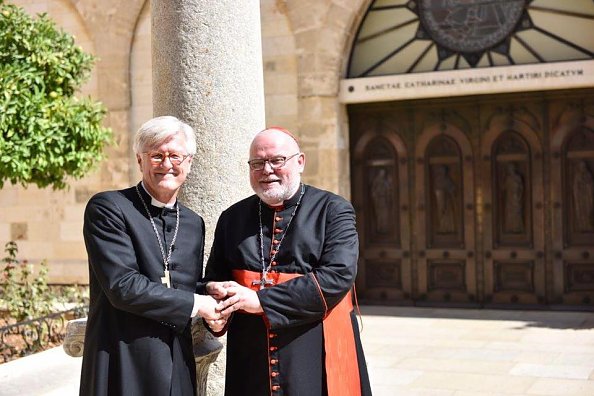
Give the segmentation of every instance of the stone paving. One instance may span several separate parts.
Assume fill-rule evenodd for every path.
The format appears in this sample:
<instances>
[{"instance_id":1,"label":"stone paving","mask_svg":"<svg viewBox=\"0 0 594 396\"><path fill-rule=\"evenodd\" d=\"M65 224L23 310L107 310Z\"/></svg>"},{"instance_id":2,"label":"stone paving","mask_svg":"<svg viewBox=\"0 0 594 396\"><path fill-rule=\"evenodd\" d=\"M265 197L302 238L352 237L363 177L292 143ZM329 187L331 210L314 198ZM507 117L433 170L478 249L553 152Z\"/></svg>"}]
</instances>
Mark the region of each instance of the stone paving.
<instances>
[{"instance_id":1,"label":"stone paving","mask_svg":"<svg viewBox=\"0 0 594 396\"><path fill-rule=\"evenodd\" d=\"M518 311L363 306L363 324L362 339L367 358L374 396L415 395L434 396L496 396L500 395L563 396L567 395L594 396L594 313L581 312ZM76 396L81 359L67 356L60 347L36 355L0 365L0 396L27 395Z\"/></svg>"},{"instance_id":2,"label":"stone paving","mask_svg":"<svg viewBox=\"0 0 594 396\"><path fill-rule=\"evenodd\" d=\"M487 395L579 395L594 396L594 313L580 312L506 311L391 307L363 307L363 328L362 337L375 396L410 395L454 396Z\"/></svg>"}]
</instances>

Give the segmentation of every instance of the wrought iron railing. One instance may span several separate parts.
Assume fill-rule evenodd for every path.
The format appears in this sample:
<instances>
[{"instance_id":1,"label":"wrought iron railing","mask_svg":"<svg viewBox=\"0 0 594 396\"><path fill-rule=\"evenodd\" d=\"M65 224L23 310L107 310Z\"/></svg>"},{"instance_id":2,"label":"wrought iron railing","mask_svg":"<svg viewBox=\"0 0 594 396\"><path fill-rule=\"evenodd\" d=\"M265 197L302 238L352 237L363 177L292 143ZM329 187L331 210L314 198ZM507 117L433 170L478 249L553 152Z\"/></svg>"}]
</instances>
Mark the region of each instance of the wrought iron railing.
<instances>
[{"instance_id":1,"label":"wrought iron railing","mask_svg":"<svg viewBox=\"0 0 594 396\"><path fill-rule=\"evenodd\" d=\"M88 310L88 306L79 306L74 308L32 319L7 325L0 328L0 363L4 363L17 358L41 351L55 345L59 345L63 340L66 334L66 327L68 320L85 316Z\"/></svg>"}]
</instances>

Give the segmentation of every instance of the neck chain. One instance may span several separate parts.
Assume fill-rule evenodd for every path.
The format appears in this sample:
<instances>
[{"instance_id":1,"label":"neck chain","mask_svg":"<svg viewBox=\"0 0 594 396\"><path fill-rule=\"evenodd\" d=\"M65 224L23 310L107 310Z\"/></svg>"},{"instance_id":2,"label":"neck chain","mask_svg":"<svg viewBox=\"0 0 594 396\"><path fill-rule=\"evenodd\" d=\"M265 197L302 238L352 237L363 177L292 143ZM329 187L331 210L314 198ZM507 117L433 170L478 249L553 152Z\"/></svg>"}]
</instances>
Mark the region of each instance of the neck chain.
<instances>
[{"instance_id":1,"label":"neck chain","mask_svg":"<svg viewBox=\"0 0 594 396\"><path fill-rule=\"evenodd\" d=\"M291 214L291 216L283 234L277 245L273 249L274 252L270 258L268 266L266 266L264 256L263 240L262 209L262 200L260 199L258 208L259 210L259 228L260 250L260 258L262 270L262 276L260 281L252 284L259 284L261 290L267 285L273 284L271 280L267 279L267 275L271 268L272 264L276 258L284 239L287 234L290 225L295 215L305 193L305 186L301 183L301 191L297 202L294 209ZM274 235L270 238L274 239Z\"/></svg>"},{"instance_id":2,"label":"neck chain","mask_svg":"<svg viewBox=\"0 0 594 396\"><path fill-rule=\"evenodd\" d=\"M162 257L164 266L164 277L161 278L162 283L166 285L169 289L171 285L169 269L169 262L176 239L178 232L180 220L180 214L179 205L176 205L176 224L173 237L166 256L161 239L154 221L152 217L148 207L143 198L139 190L138 185L136 185L136 191L144 207L158 241L158 243Z\"/></svg>"}]
</instances>

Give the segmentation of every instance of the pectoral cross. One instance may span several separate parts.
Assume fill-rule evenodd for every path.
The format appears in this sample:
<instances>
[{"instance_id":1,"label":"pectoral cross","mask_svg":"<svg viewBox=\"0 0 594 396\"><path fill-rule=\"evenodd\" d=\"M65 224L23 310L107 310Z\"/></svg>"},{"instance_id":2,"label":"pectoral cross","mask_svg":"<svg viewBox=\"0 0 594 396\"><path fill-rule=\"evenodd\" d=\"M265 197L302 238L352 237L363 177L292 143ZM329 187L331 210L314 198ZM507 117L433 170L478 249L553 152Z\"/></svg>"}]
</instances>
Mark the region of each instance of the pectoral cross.
<instances>
[{"instance_id":1,"label":"pectoral cross","mask_svg":"<svg viewBox=\"0 0 594 396\"><path fill-rule=\"evenodd\" d=\"M168 287L166 288L171 288L171 284L170 273L168 269L165 269L164 271L164 275L161 279L162 284L164 284Z\"/></svg>"},{"instance_id":2,"label":"pectoral cross","mask_svg":"<svg viewBox=\"0 0 594 396\"><path fill-rule=\"evenodd\" d=\"M273 285L274 283L274 281L270 279L267 278L267 273L263 273L260 280L258 281L254 281L253 280L252 285L259 285L259 289L261 290L265 288L268 285Z\"/></svg>"}]
</instances>

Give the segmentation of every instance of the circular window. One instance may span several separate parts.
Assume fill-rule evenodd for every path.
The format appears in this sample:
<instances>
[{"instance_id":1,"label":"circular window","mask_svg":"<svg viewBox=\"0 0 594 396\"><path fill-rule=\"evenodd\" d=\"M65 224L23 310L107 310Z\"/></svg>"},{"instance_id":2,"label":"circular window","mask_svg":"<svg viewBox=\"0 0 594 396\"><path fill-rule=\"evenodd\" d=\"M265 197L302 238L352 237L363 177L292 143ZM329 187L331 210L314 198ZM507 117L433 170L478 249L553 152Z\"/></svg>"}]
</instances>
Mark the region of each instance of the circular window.
<instances>
[{"instance_id":1,"label":"circular window","mask_svg":"<svg viewBox=\"0 0 594 396\"><path fill-rule=\"evenodd\" d=\"M420 21L424 25L426 33L436 42L452 51L461 52L475 52L489 49L502 41L512 32L522 17L526 0L447 0L443 1L421 0L419 10Z\"/></svg>"}]
</instances>

